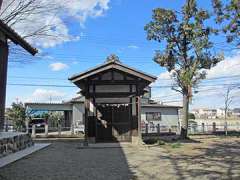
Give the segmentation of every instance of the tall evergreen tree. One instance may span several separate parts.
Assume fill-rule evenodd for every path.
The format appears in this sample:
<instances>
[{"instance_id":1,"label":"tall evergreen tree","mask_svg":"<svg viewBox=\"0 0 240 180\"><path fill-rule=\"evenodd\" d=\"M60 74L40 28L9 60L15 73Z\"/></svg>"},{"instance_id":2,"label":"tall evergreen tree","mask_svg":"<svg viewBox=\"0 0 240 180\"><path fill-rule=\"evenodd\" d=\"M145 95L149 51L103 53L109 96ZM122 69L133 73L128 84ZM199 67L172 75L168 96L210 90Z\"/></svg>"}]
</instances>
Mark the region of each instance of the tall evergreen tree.
<instances>
[{"instance_id":1,"label":"tall evergreen tree","mask_svg":"<svg viewBox=\"0 0 240 180\"><path fill-rule=\"evenodd\" d=\"M152 20L145 27L147 34L147 39L158 41L164 47L162 51L157 51L153 60L161 66L166 68L171 75L175 82L173 89L183 94L183 103L181 135L182 138L187 138L188 121L189 101L192 96L192 88L196 88L201 79L205 79L206 73L204 70L209 69L217 64L217 63L224 58L220 55L213 54L212 50L213 44L210 40L210 36L216 33L216 30L209 26L206 23L210 16L209 12L197 6L196 0L187 0L180 12L173 10L158 8L153 10Z\"/></svg>"},{"instance_id":2,"label":"tall evergreen tree","mask_svg":"<svg viewBox=\"0 0 240 180\"><path fill-rule=\"evenodd\" d=\"M223 2L222 0L212 0L214 11L216 15L216 22L222 26L221 29L221 31L225 33L227 38L227 42L230 43L235 43L240 49L239 45L240 47L240 0L227 0Z\"/></svg>"}]
</instances>

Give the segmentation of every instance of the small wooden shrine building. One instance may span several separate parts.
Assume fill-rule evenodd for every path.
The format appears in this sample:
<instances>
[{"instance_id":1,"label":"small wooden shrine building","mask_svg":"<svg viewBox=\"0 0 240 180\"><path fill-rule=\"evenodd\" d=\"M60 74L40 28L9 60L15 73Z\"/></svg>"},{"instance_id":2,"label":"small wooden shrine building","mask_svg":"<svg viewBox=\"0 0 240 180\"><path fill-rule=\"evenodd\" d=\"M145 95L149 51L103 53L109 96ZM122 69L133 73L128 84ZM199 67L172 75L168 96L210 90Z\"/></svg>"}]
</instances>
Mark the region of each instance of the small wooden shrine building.
<instances>
[{"instance_id":1,"label":"small wooden shrine building","mask_svg":"<svg viewBox=\"0 0 240 180\"><path fill-rule=\"evenodd\" d=\"M87 71L70 77L69 80L81 89L81 94L85 96L85 100L84 104L85 110L84 120L85 128L85 141L97 142L116 141L138 142L141 137L141 131L140 127L141 121L141 97L144 93L144 89L151 83L155 81L156 77L147 74L122 64L117 56L112 55L107 58L105 63Z\"/></svg>"}]
</instances>

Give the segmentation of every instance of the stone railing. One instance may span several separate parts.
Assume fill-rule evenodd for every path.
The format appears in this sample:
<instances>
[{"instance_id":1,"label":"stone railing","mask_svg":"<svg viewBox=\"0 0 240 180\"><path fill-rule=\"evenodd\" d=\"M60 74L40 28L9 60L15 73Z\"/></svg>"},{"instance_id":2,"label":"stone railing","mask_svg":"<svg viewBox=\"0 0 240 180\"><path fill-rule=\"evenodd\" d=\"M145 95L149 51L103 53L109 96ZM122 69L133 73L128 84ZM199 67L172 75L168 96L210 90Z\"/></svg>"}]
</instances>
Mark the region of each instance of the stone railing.
<instances>
[{"instance_id":1,"label":"stone railing","mask_svg":"<svg viewBox=\"0 0 240 180\"><path fill-rule=\"evenodd\" d=\"M9 132L0 132L0 158L9 154L12 153L22 150L33 145L34 144L33 142L30 134L23 133Z\"/></svg>"}]
</instances>

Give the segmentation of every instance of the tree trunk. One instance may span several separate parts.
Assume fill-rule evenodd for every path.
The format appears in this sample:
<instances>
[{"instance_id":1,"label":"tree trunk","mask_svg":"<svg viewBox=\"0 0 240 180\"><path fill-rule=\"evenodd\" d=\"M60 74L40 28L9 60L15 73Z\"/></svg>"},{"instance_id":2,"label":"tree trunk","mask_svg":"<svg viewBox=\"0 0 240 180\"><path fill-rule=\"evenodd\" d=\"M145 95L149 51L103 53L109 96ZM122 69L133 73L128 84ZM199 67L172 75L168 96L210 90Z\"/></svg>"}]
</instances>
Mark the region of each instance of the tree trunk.
<instances>
[{"instance_id":1,"label":"tree trunk","mask_svg":"<svg viewBox=\"0 0 240 180\"><path fill-rule=\"evenodd\" d=\"M225 108L225 112L224 121L225 119L224 128L225 134L227 137L228 132L227 131L227 108Z\"/></svg>"},{"instance_id":2,"label":"tree trunk","mask_svg":"<svg viewBox=\"0 0 240 180\"><path fill-rule=\"evenodd\" d=\"M183 94L183 104L182 117L181 132L181 137L182 139L186 139L188 134L187 131L188 133L188 120L189 104L189 96L187 94Z\"/></svg>"}]
</instances>

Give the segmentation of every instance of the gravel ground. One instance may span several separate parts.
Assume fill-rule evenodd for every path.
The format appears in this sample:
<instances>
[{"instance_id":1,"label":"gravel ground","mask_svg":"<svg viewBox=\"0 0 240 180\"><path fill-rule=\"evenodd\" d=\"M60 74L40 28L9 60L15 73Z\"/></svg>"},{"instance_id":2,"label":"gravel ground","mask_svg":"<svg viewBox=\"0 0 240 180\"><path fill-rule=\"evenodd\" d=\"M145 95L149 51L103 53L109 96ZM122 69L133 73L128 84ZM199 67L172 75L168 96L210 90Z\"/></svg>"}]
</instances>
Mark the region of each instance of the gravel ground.
<instances>
[{"instance_id":1,"label":"gravel ground","mask_svg":"<svg viewBox=\"0 0 240 180\"><path fill-rule=\"evenodd\" d=\"M168 144L141 149L136 153L128 151L125 153L131 168L137 178L142 180L146 179L173 180L198 179L203 180L207 179L216 180L227 179L225 180L233 179L240 180L240 138L236 137L195 136L194 135L193 141Z\"/></svg>"},{"instance_id":2,"label":"gravel ground","mask_svg":"<svg viewBox=\"0 0 240 180\"><path fill-rule=\"evenodd\" d=\"M0 169L0 179L3 180L74 180L78 179L89 180L101 179L105 180L124 179L131 179L132 175L128 167L125 157L124 153L120 147L112 147L94 148L84 149L80 148L80 143L75 141L76 142L54 142L48 147L38 152L32 154L23 159L4 167L5 168Z\"/></svg>"},{"instance_id":3,"label":"gravel ground","mask_svg":"<svg viewBox=\"0 0 240 180\"><path fill-rule=\"evenodd\" d=\"M104 145L86 149L80 148L80 141L73 141L63 142L55 141L48 147L27 157L0 169L0 179L7 180L73 180L77 179L82 180L95 180L102 179L107 180L124 179L122 180L133 179L145 180L164 179L176 180L189 179L240 179L240 138L234 137L229 137L225 138L219 137L199 137L195 136L194 141L174 144L167 144L159 146L143 147L138 147L125 144L121 147Z\"/></svg>"}]
</instances>

